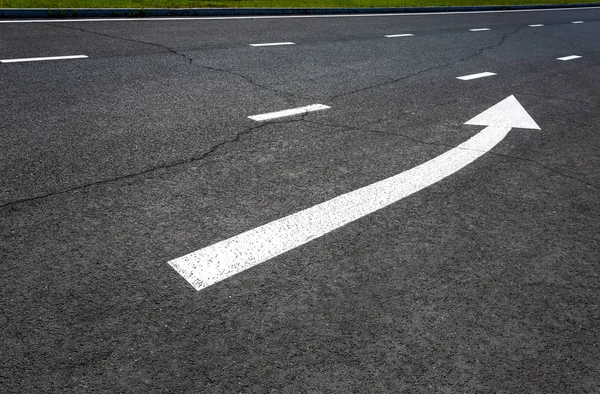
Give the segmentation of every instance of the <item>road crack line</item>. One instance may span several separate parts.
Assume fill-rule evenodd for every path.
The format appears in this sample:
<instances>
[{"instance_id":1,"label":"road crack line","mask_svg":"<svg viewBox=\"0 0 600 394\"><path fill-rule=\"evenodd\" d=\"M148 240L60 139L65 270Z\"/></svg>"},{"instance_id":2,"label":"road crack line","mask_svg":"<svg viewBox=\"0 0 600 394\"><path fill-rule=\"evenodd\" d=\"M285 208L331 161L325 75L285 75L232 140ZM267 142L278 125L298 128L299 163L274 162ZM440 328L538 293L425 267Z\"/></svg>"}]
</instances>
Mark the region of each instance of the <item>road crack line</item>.
<instances>
[{"instance_id":1,"label":"road crack line","mask_svg":"<svg viewBox=\"0 0 600 394\"><path fill-rule=\"evenodd\" d=\"M590 102L582 100L568 98L552 96L550 95L540 94L525 92L515 92L515 94L532 96L537 97L541 97L550 100L555 100L585 104L591 104Z\"/></svg>"},{"instance_id":2,"label":"road crack line","mask_svg":"<svg viewBox=\"0 0 600 394\"><path fill-rule=\"evenodd\" d=\"M341 97L374 89L388 85L392 85L431 71L441 69L472 59L481 55L486 51L497 48L504 44L507 38L512 35L523 29L521 26L512 31L503 34L499 42L495 44L481 48L475 53L471 55L437 66L430 67L405 76L395 79L391 79L381 83L334 95L329 98L329 101L333 101Z\"/></svg>"},{"instance_id":3,"label":"road crack line","mask_svg":"<svg viewBox=\"0 0 600 394\"><path fill-rule=\"evenodd\" d=\"M427 141L418 139L405 134L387 132L379 130L375 130L362 127L355 127L344 125L325 123L306 119L302 119L303 122L329 127L339 128L343 130L352 130L370 133L382 134L392 136L398 137L409 140L418 144L440 147L454 148L456 147L448 144ZM596 185L585 180L565 173L543 164L536 160L522 157L489 151L488 150L487 154L495 156L524 162L535 165L552 173L578 182L594 189L600 192L600 186Z\"/></svg>"},{"instance_id":4,"label":"road crack line","mask_svg":"<svg viewBox=\"0 0 600 394\"><path fill-rule=\"evenodd\" d=\"M178 56L184 59L187 64L193 67L213 72L222 73L242 79L246 82L260 89L266 90L284 97L288 105L296 105L295 100L312 100L313 98L304 96L300 96L281 90L270 87L257 82L251 78L234 71L222 68L206 65L199 63L190 56L165 45L153 42L110 35L110 34L96 32L76 27L48 24L53 27L78 31L107 38L147 45L163 49L174 55Z\"/></svg>"},{"instance_id":5,"label":"road crack line","mask_svg":"<svg viewBox=\"0 0 600 394\"><path fill-rule=\"evenodd\" d=\"M596 185L582 179L565 173L543 164L536 160L522 157L499 153L494 152L490 152L490 154L495 156L507 158L528 163L533 164L548 171L552 173L569 179L574 180L580 183L588 186L600 192L600 187Z\"/></svg>"},{"instance_id":6,"label":"road crack line","mask_svg":"<svg viewBox=\"0 0 600 394\"><path fill-rule=\"evenodd\" d=\"M288 124L303 121L304 115L301 118L283 121L261 123L261 124L247 128L237 133L231 138L220 142L210 148L206 151L199 155L167 163L152 166L137 172L127 174L110 178L92 182L66 189L56 191L52 191L41 195L14 200L0 205L0 209L11 207L18 204L31 202L55 196L62 195L92 187L134 178L148 174L156 171L168 169L204 160L226 145L239 142L241 137L254 133L264 127L269 125Z\"/></svg>"}]
</instances>

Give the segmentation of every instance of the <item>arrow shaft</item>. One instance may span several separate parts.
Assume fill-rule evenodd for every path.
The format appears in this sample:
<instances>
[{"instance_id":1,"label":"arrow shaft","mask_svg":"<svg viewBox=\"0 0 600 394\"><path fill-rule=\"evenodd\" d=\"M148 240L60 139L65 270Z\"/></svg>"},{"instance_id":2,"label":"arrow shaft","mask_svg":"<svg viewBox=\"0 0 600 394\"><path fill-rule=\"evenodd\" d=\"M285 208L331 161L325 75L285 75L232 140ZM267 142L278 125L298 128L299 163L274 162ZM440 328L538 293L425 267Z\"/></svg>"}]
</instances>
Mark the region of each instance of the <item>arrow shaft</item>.
<instances>
[{"instance_id":1,"label":"arrow shaft","mask_svg":"<svg viewBox=\"0 0 600 394\"><path fill-rule=\"evenodd\" d=\"M381 209L429 186L445 178L466 166L487 152L504 139L511 127L506 125L491 125L460 145L416 167L391 177L342 195L309 208L279 219L173 260L168 263L198 290L207 287L226 278L302 245L369 214Z\"/></svg>"}]
</instances>

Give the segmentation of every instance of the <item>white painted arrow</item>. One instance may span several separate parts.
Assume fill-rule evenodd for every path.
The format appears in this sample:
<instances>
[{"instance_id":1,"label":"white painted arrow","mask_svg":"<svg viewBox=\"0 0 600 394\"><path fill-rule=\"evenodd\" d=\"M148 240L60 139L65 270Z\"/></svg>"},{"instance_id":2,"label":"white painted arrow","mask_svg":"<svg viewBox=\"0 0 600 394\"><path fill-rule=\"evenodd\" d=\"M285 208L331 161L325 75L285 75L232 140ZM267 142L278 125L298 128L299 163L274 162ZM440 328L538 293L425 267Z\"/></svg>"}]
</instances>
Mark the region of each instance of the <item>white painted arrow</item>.
<instances>
[{"instance_id":1,"label":"white painted arrow","mask_svg":"<svg viewBox=\"0 0 600 394\"><path fill-rule=\"evenodd\" d=\"M506 137L511 128L540 129L536 123L514 97L510 96L467 122L467 125L487 126L482 131L458 146L427 162L404 172L324 202L312 207L266 224L168 262L178 272L197 290L202 289L295 248L400 200L441 180L466 166L490 150Z\"/></svg>"}]
</instances>

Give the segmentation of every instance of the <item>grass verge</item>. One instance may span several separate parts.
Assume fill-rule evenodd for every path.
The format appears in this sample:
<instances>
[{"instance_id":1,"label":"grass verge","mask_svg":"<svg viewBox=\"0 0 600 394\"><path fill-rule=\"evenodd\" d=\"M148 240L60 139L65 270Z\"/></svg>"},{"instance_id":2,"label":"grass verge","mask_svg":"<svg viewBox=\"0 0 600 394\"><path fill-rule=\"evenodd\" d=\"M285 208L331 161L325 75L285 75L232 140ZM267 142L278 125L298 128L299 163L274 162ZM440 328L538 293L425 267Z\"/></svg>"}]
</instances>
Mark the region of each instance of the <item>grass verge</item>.
<instances>
[{"instance_id":1,"label":"grass verge","mask_svg":"<svg viewBox=\"0 0 600 394\"><path fill-rule=\"evenodd\" d=\"M573 1L565 0L0 0L0 8L131 8L242 8L246 7L265 8L350 8L359 7L415 7L438 6L465 6L552 4L595 3L600 0L577 0Z\"/></svg>"}]
</instances>

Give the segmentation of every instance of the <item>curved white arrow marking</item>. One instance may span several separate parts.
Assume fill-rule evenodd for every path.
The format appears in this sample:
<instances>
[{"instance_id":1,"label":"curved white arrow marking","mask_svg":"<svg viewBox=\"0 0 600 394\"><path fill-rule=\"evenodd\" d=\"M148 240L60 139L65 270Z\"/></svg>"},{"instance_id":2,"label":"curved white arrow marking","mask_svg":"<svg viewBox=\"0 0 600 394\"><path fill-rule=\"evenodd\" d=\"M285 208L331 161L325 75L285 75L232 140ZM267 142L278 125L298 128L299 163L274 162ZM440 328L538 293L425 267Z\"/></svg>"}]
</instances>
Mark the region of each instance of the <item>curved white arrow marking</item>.
<instances>
[{"instance_id":1,"label":"curved white arrow marking","mask_svg":"<svg viewBox=\"0 0 600 394\"><path fill-rule=\"evenodd\" d=\"M461 169L483 155L505 138L511 128L540 129L535 122L512 95L504 100L467 122L465 124L487 126L482 131L458 146L427 162L399 174L274 221L168 262L178 272L197 290L204 288L313 240L362 217L381 209L437 182Z\"/></svg>"}]
</instances>

